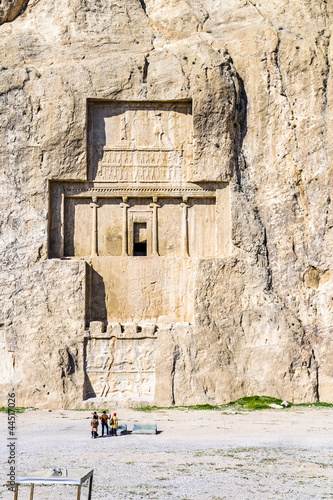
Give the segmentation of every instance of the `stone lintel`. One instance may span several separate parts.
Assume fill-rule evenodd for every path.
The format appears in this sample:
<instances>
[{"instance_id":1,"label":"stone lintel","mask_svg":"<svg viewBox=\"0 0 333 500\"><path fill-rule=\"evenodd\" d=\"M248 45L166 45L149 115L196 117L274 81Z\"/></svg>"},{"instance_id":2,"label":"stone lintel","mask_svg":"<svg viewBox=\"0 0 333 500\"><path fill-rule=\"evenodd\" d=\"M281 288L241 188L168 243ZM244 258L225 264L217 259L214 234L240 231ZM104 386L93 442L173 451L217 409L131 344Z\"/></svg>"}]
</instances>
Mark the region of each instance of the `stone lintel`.
<instances>
[{"instance_id":1,"label":"stone lintel","mask_svg":"<svg viewBox=\"0 0 333 500\"><path fill-rule=\"evenodd\" d=\"M174 198L174 197L186 199L191 198L215 198L217 189L221 189L228 184L223 182L213 183L203 183L203 185L192 183L177 183L178 185L171 185L160 182L152 183L137 183L132 185L129 183L91 182L64 182L64 191L65 197L91 198L95 197L102 198L121 198L125 197L144 198L150 197L155 198Z\"/></svg>"}]
</instances>

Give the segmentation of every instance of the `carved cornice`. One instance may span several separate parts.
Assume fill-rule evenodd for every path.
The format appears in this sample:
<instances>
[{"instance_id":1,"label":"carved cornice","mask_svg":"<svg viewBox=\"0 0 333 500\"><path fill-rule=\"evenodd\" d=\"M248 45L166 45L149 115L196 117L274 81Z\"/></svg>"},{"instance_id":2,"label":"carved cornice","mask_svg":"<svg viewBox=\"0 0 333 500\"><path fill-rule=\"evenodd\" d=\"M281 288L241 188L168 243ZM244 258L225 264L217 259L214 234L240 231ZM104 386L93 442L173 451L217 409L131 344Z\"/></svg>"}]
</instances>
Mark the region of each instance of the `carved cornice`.
<instances>
[{"instance_id":1,"label":"carved cornice","mask_svg":"<svg viewBox=\"0 0 333 500\"><path fill-rule=\"evenodd\" d=\"M118 184L106 183L74 183L66 182L64 185L64 193L66 197L96 197L100 198L125 197L154 197L162 198L177 197L195 197L214 198L216 194L216 189L221 188L221 183L212 184L208 186L202 187L196 184L190 183L185 183L179 186L158 183L151 185L146 183L141 185L137 183L135 185L116 183Z\"/></svg>"}]
</instances>

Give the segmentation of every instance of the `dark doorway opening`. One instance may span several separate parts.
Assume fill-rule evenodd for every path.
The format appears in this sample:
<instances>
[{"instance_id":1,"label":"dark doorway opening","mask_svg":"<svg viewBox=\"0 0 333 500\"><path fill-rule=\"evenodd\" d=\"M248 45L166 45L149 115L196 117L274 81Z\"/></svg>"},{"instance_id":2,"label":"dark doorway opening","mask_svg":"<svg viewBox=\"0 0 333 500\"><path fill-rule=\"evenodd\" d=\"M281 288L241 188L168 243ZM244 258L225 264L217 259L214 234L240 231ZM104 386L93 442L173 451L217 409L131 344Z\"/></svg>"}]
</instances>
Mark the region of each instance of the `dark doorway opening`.
<instances>
[{"instance_id":1,"label":"dark doorway opening","mask_svg":"<svg viewBox=\"0 0 333 500\"><path fill-rule=\"evenodd\" d=\"M147 256L147 224L145 223L134 223L133 254L133 256Z\"/></svg>"},{"instance_id":2,"label":"dark doorway opening","mask_svg":"<svg viewBox=\"0 0 333 500\"><path fill-rule=\"evenodd\" d=\"M134 242L133 255L136 256L147 256L147 242L145 241L143 242Z\"/></svg>"}]
</instances>

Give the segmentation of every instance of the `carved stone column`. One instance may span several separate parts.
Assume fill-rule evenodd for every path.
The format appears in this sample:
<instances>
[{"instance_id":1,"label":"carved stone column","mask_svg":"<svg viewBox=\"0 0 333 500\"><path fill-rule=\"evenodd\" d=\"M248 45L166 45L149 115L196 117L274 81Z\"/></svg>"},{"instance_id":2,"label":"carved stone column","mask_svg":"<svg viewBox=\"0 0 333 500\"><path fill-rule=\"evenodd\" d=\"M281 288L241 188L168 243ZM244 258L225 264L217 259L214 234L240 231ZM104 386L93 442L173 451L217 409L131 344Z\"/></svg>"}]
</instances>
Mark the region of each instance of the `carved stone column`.
<instances>
[{"instance_id":1,"label":"carved stone column","mask_svg":"<svg viewBox=\"0 0 333 500\"><path fill-rule=\"evenodd\" d=\"M90 207L91 206L93 210L92 227L92 243L91 256L96 256L98 255L97 250L98 228L97 230L97 210L100 205L96 202L98 201L97 197L93 197L92 199L92 203L90 203Z\"/></svg>"},{"instance_id":2,"label":"carved stone column","mask_svg":"<svg viewBox=\"0 0 333 500\"><path fill-rule=\"evenodd\" d=\"M182 226L182 233L183 251L183 255L185 256L189 256L189 251L188 230L188 210L189 206L187 202L188 198L184 197L182 202L181 205L183 209Z\"/></svg>"},{"instance_id":3,"label":"carved stone column","mask_svg":"<svg viewBox=\"0 0 333 500\"><path fill-rule=\"evenodd\" d=\"M126 203L128 199L127 197L122 198L123 202L119 205L122 207L123 211L123 221L122 242L122 256L127 256L128 254L128 209L130 205Z\"/></svg>"},{"instance_id":4,"label":"carved stone column","mask_svg":"<svg viewBox=\"0 0 333 500\"><path fill-rule=\"evenodd\" d=\"M153 256L157 256L159 255L158 250L158 215L157 211L160 206L157 203L158 199L157 197L153 197L153 203L150 204L150 208L154 209L153 210L152 232L152 254Z\"/></svg>"}]
</instances>

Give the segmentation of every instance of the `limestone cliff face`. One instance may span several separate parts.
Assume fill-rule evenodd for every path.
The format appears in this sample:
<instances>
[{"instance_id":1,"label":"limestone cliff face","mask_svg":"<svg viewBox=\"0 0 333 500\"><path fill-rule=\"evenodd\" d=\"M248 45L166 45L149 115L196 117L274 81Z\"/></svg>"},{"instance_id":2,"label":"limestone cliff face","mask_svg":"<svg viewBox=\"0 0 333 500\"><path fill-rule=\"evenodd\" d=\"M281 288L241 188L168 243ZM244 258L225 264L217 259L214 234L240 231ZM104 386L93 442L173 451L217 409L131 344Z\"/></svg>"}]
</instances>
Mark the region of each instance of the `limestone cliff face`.
<instances>
[{"instance_id":1,"label":"limestone cliff face","mask_svg":"<svg viewBox=\"0 0 333 500\"><path fill-rule=\"evenodd\" d=\"M26 5L28 0L2 0L0 4L0 24L11 21L14 19L22 12Z\"/></svg>"},{"instance_id":2,"label":"limestone cliff face","mask_svg":"<svg viewBox=\"0 0 333 500\"><path fill-rule=\"evenodd\" d=\"M141 328L98 326L98 332L86 334L90 319L107 322L107 317L87 317L91 277L84 259L51 258L53 200L50 195L56 182L87 182L87 125L90 100L136 102L192 101L194 145L194 158L188 181L207 188L209 183L222 183L228 194L220 206L216 195L216 217L222 217L227 242L221 254L191 260L191 313L174 326L166 313L147 334L155 350L151 364L140 371L155 373L154 385L146 399L159 404L221 402L257 393L298 401L332 401L333 387L333 289L331 273L332 253L332 147L330 139L333 129L331 51L332 2L312 1L189 0L185 1L129 0L106 2L75 0L30 0L22 14L23 1L13 14L3 7L0 30L1 186L0 210L1 286L0 335L1 357L0 380L3 394L12 383L22 405L74 407L88 395L87 386L85 357L98 359L89 346L90 338L103 340L104 351L140 335ZM114 392L109 378L108 389L120 402L127 389L118 381ZM110 358L105 355L98 366L102 375L107 368L113 373ZM170 305L171 319L182 308ZM129 360L137 348L131 347L126 354ZM127 321L153 321L142 316Z\"/></svg>"}]
</instances>

